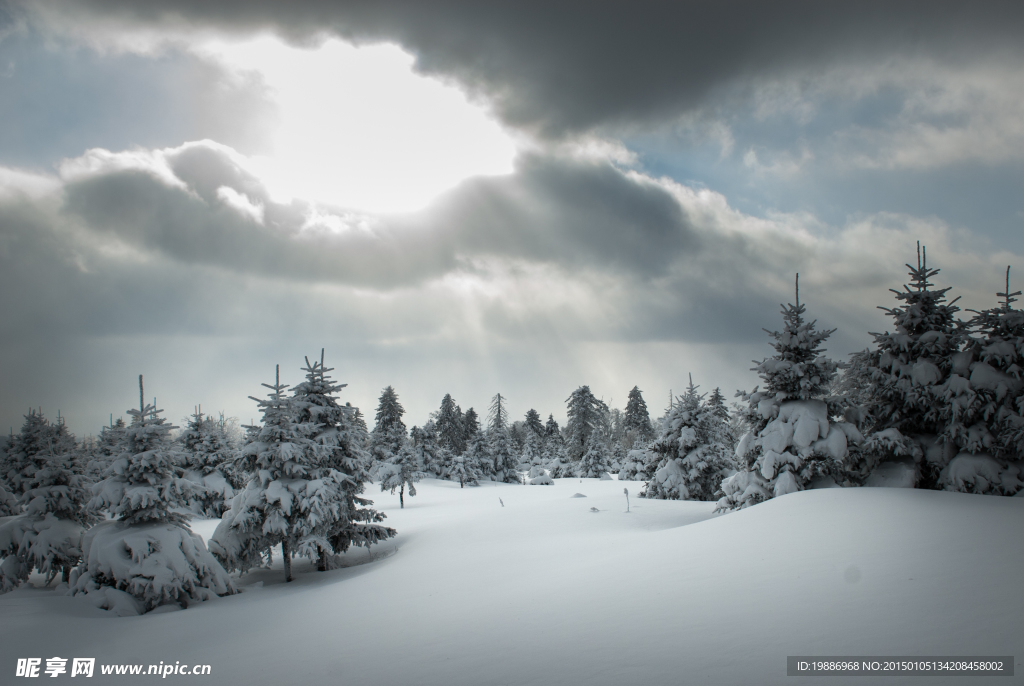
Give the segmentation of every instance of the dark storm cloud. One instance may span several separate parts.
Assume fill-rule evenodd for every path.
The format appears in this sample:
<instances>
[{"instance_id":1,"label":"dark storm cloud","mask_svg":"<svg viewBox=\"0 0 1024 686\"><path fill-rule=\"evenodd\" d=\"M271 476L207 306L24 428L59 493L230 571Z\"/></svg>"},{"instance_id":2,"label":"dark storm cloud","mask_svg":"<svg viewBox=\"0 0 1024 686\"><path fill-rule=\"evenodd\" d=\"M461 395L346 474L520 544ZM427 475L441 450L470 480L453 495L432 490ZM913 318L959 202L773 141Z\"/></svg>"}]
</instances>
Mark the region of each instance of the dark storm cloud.
<instances>
[{"instance_id":1,"label":"dark storm cloud","mask_svg":"<svg viewBox=\"0 0 1024 686\"><path fill-rule=\"evenodd\" d=\"M462 261L480 257L515 258L560 265L569 269L596 268L651 277L662 273L683 253L697 251L700 242L683 208L664 188L627 174L607 162L536 155L523 156L515 175L472 179L452 191L423 214L372 219L369 228L327 229L310 220L310 205L273 203L259 181L239 166L225 148L212 143L197 143L158 153L175 177L163 179L143 164L134 169L119 166L71 179L65 187L63 210L102 234L113 234L129 244L186 262L219 266L256 275L372 286L385 289L407 286L446 274ZM225 187L246 198L251 207L258 207L262 221L231 206L224 196Z\"/></svg>"},{"instance_id":2,"label":"dark storm cloud","mask_svg":"<svg viewBox=\"0 0 1024 686\"><path fill-rule=\"evenodd\" d=\"M316 0L281 3L273 0L212 2L201 0L158 0L142 3L125 0L90 0L65 11L77 21L172 30L207 28L239 33L270 29L300 43L327 32L355 41L396 41L415 54L420 71L454 79L490 100L504 121L552 135L610 125L653 121L695 106L718 86L734 80L770 75L793 67L855 61L878 62L895 56L967 58L1023 50L1024 6L1018 2L894 2L890 0L849 3L814 2L809 0L610 3L582 2L399 2L341 3ZM44 3L51 21L68 21Z\"/></svg>"}]
</instances>

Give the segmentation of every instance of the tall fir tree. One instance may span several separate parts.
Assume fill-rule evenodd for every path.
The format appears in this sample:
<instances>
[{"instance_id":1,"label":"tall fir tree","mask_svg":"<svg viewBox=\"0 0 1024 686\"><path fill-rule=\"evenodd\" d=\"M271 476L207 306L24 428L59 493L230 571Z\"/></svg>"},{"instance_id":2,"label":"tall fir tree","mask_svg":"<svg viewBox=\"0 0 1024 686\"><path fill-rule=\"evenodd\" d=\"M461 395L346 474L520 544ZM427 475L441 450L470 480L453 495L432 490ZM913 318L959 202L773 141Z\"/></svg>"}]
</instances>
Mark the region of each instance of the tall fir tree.
<instances>
[{"instance_id":1,"label":"tall fir tree","mask_svg":"<svg viewBox=\"0 0 1024 686\"><path fill-rule=\"evenodd\" d=\"M592 440L603 439L607 426L608 409L606 404L595 397L586 384L575 390L567 399L567 421L565 433L565 443L569 458L575 462L580 460L585 452L589 449Z\"/></svg>"},{"instance_id":2,"label":"tall fir tree","mask_svg":"<svg viewBox=\"0 0 1024 686\"><path fill-rule=\"evenodd\" d=\"M623 423L625 432L632 446L636 441L647 442L653 438L654 433L647 405L638 386L633 386L628 395Z\"/></svg>"},{"instance_id":3,"label":"tall fir tree","mask_svg":"<svg viewBox=\"0 0 1024 686\"><path fill-rule=\"evenodd\" d=\"M487 423L487 429L489 432L498 431L506 431L508 428L508 416L507 399L498 392L493 398L488 412Z\"/></svg>"},{"instance_id":4,"label":"tall fir tree","mask_svg":"<svg viewBox=\"0 0 1024 686\"><path fill-rule=\"evenodd\" d=\"M714 500L721 483L733 466L730 456L730 449L725 440L724 423L711 404L703 400L704 396L698 393L690 375L688 389L673 406L662 434L648 446L647 452L652 458L647 469L652 476L640 495L647 498L695 500L707 501Z\"/></svg>"},{"instance_id":5,"label":"tall fir tree","mask_svg":"<svg viewBox=\"0 0 1024 686\"><path fill-rule=\"evenodd\" d=\"M339 485L341 506L338 512L329 512L335 519L326 522L326 536L330 548L318 544L318 569L325 572L329 566L328 553L342 554L352 545L367 547L397 535L395 530L380 524L387 516L369 507L374 503L362 495L369 477L370 457L365 448L368 441L364 423L358 421L357 409L348 404L340 405L336 396L348 384L335 384L328 374L334 368L325 368L323 348L320 361L311 362L306 357L305 380L293 389L292 404L296 423L310 426L304 433L311 435L314 442L326 448L326 465L328 474L332 469Z\"/></svg>"},{"instance_id":6,"label":"tall fir tree","mask_svg":"<svg viewBox=\"0 0 1024 686\"><path fill-rule=\"evenodd\" d=\"M893 320L894 332L874 333L874 348L852 357L853 374L868 383L861 394L867 403L858 417L868 436L862 448L855 451L852 467L857 478L866 479L884 462L897 462L909 465L916 486L938 488L940 473L957 452L954 442L944 441L946 396L952 376L969 374L970 357L959 350L967 341L966 331L954 317L959 308L954 304L959 298L946 303L946 294L951 288L933 289L931 280L940 270L928 267L926 251L919 244L917 266L907 264L912 282L901 290L891 289L900 305L893 308L882 308Z\"/></svg>"},{"instance_id":7,"label":"tall fir tree","mask_svg":"<svg viewBox=\"0 0 1024 686\"><path fill-rule=\"evenodd\" d=\"M382 391L377 409L374 428L370 435L370 450L372 463L371 476L376 477L381 464L390 463L406 444L407 440L406 426L402 420L405 411L399 402L397 394L390 384Z\"/></svg>"},{"instance_id":8,"label":"tall fir tree","mask_svg":"<svg viewBox=\"0 0 1024 686\"><path fill-rule=\"evenodd\" d=\"M954 446L957 453L940 472L937 485L948 490L1006 495L1015 495L1024 488L1024 417L1024 378L1024 312L1012 307L1020 291L1010 292L1010 269L1008 265L1005 278L1005 290L996 295L1003 300L996 307L974 312L975 316L966 325L973 333L964 350L954 356L950 379L946 383L941 422L944 428L941 438L947 445Z\"/></svg>"},{"instance_id":9,"label":"tall fir tree","mask_svg":"<svg viewBox=\"0 0 1024 686\"><path fill-rule=\"evenodd\" d=\"M140 408L127 411L132 420L102 481L94 486L90 507L107 511L115 519L99 523L84 535L82 541L82 562L71 573L69 581L71 595L84 595L99 607L123 614L141 614L162 605L175 604L185 607L212 597L236 592L230 577L206 547L202 539L188 528L188 504L195 495L196 484L180 476L184 460L170 434L175 427L166 423L155 403L147 404L144 399L143 378L139 375Z\"/></svg>"},{"instance_id":10,"label":"tall fir tree","mask_svg":"<svg viewBox=\"0 0 1024 686\"><path fill-rule=\"evenodd\" d=\"M465 449L465 438L461 412L450 394L446 394L443 398L435 420L436 431L439 445L455 455L460 455Z\"/></svg>"},{"instance_id":11,"label":"tall fir tree","mask_svg":"<svg viewBox=\"0 0 1024 686\"><path fill-rule=\"evenodd\" d=\"M829 421L842 410L827 394L838 365L823 354L823 343L835 330L817 330L815 321L805 322L803 316L807 308L799 302L799 284L797 275L795 304L783 305L782 310L784 327L782 331L769 332L776 355L759 362L755 368L764 383L765 389L742 394L748 404L746 414L752 429L741 438L735 450L740 471L722 481L723 496L717 506L722 510L738 509L778 496L828 482L847 484L848 440L860 440L860 434L852 424Z\"/></svg>"},{"instance_id":12,"label":"tall fir tree","mask_svg":"<svg viewBox=\"0 0 1024 686\"><path fill-rule=\"evenodd\" d=\"M212 518L221 518L234 495L234 490L226 474L228 465L237 457L237 446L233 444L227 430L226 421L222 415L219 421L202 414L201 406L197 406L195 412L188 420L185 428L178 439L185 459L185 476L197 484L197 492L189 507L195 514Z\"/></svg>"},{"instance_id":13,"label":"tall fir tree","mask_svg":"<svg viewBox=\"0 0 1024 686\"><path fill-rule=\"evenodd\" d=\"M21 491L17 498L6 490L0 494L0 505L5 506L9 515L21 514L0 524L0 592L10 591L26 580L32 569L48 576L48 583L59 573L67 583L71 570L81 559L81 540L86 528L96 520L95 516L86 510L88 480L80 473L73 453L74 439L63 424L40 426L36 420L43 418L41 412L27 418L22 432L12 443L12 447L21 446L22 451L29 450L34 441L45 441L46 452L33 452L19 471Z\"/></svg>"},{"instance_id":14,"label":"tall fir tree","mask_svg":"<svg viewBox=\"0 0 1024 686\"><path fill-rule=\"evenodd\" d=\"M544 436L545 432L545 428L540 418L539 414L536 410L531 408L526 414L524 420L525 427L532 433L538 437Z\"/></svg>"}]
</instances>

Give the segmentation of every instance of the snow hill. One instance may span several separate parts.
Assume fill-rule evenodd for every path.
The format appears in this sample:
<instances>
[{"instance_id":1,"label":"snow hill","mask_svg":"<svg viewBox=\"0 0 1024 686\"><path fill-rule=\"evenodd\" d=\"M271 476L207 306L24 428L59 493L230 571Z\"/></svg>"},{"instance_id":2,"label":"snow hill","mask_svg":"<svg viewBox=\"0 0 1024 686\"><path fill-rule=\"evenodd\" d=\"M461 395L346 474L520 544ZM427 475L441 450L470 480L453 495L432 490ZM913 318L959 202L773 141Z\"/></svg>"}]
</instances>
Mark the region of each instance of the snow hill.
<instances>
[{"instance_id":1,"label":"snow hill","mask_svg":"<svg viewBox=\"0 0 1024 686\"><path fill-rule=\"evenodd\" d=\"M802 491L727 515L712 515L714 503L638 499L641 483L559 478L552 487L493 484L461 489L457 483L425 479L400 510L397 495L372 493L399 537L374 548L372 559L363 548L345 554L346 568L320 573L298 560L295 582L285 585L280 567L241 576L242 594L207 601L187 610L122 618L48 589L25 587L0 597L1 682L12 683L17 657L96 657L98 663L210 663L213 674L202 681L219 684L497 685L502 684L787 684L786 655L1015 655L1017 675L1024 673L1024 545L1024 500L908 489L858 488ZM875 677L870 683L957 683L955 678L906 677L903 681ZM192 528L208 540L217 521L195 521ZM89 683L135 683L130 677L101 675ZM631 490L629 514L622 487ZM837 686L851 679L831 678Z\"/></svg>"}]
</instances>

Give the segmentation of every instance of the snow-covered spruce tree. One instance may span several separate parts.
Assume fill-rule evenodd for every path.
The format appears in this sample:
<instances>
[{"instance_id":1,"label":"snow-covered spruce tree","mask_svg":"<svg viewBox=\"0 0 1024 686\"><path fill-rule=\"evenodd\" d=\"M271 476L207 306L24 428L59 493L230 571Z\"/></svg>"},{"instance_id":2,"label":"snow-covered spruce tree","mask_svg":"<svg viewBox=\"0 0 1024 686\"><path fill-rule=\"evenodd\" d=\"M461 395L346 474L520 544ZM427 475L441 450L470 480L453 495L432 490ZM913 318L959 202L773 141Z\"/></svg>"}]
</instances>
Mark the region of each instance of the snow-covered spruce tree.
<instances>
[{"instance_id":1,"label":"snow-covered spruce tree","mask_svg":"<svg viewBox=\"0 0 1024 686\"><path fill-rule=\"evenodd\" d=\"M443 398L435 420L435 424L438 442L441 447L446 449L454 455L460 455L465 449L465 438L461 412L450 394L446 394Z\"/></svg>"},{"instance_id":2,"label":"snow-covered spruce tree","mask_svg":"<svg viewBox=\"0 0 1024 686\"><path fill-rule=\"evenodd\" d=\"M113 461L105 473L106 478L94 486L90 508L107 510L113 519L98 524L86 532L82 539L82 563L71 571L69 595L83 595L100 607L123 615L140 614L166 604L177 604L183 607L217 596L236 593L230 577L204 545L202 538L188 529L188 503L194 494L195 484L179 475L183 459L170 436L173 426L166 424L155 404L145 404L141 374L139 375L140 407L127 412L132 418Z\"/></svg>"},{"instance_id":3,"label":"snow-covered spruce tree","mask_svg":"<svg viewBox=\"0 0 1024 686\"><path fill-rule=\"evenodd\" d=\"M88 478L95 481L101 480L103 473L113 460L118 446L122 443L126 427L124 420L120 417L115 421L111 415L109 425L101 428L100 434L97 438L87 459L85 473Z\"/></svg>"},{"instance_id":4,"label":"snow-covered spruce tree","mask_svg":"<svg viewBox=\"0 0 1024 686\"><path fill-rule=\"evenodd\" d=\"M453 455L448 477L450 480L459 482L461 488L468 484L477 486L481 475L479 468L467 449L462 455Z\"/></svg>"},{"instance_id":5,"label":"snow-covered spruce tree","mask_svg":"<svg viewBox=\"0 0 1024 686\"><path fill-rule=\"evenodd\" d=\"M866 435L864 444L852 452L849 468L856 478L872 484L872 473L887 474L897 466L905 472L907 484L928 488L938 488L940 472L957 453L955 443L941 441L947 422L946 407L956 393L962 380L970 374L970 353L959 351L967 340L966 332L954 316L959 309L954 304L958 298L946 303L947 288L933 290L931 280L940 270L927 267L926 252L919 245L917 267L907 264L912 283L901 291L890 289L901 304L894 308L881 308L893 318L895 332L874 333L874 349L851 356L851 376L867 384L858 394L867 404L851 419L860 419Z\"/></svg>"},{"instance_id":6,"label":"snow-covered spruce tree","mask_svg":"<svg viewBox=\"0 0 1024 686\"><path fill-rule=\"evenodd\" d=\"M474 435L480 432L481 429L479 421L479 416L473 407L470 407L463 416L463 434L467 442Z\"/></svg>"},{"instance_id":7,"label":"snow-covered spruce tree","mask_svg":"<svg viewBox=\"0 0 1024 686\"><path fill-rule=\"evenodd\" d=\"M507 429L492 428L487 433L488 446L488 452L494 465L494 477L496 481L508 483L522 483L520 472L518 471L519 457Z\"/></svg>"},{"instance_id":8,"label":"snow-covered spruce tree","mask_svg":"<svg viewBox=\"0 0 1024 686\"><path fill-rule=\"evenodd\" d=\"M851 423L829 421L841 409L825 395L838 365L822 354L822 344L835 330L816 330L814 321L808 323L802 318L806 308L800 303L797 280L796 305L788 304L782 310L784 325L782 332L770 332L776 354L754 367L764 382L765 390L742 394L748 405L747 413L752 429L740 439L735 452L739 471L721 482L724 495L718 502L718 510L739 509L773 497L832 482L847 484L848 440L860 441L860 434Z\"/></svg>"},{"instance_id":9,"label":"snow-covered spruce tree","mask_svg":"<svg viewBox=\"0 0 1024 686\"><path fill-rule=\"evenodd\" d=\"M626 453L622 466L618 473L618 480L647 481L652 477L648 470L648 443L637 441Z\"/></svg>"},{"instance_id":10,"label":"snow-covered spruce tree","mask_svg":"<svg viewBox=\"0 0 1024 686\"><path fill-rule=\"evenodd\" d=\"M602 437L605 431L608 409L605 403L594 396L588 386L584 385L575 390L567 399L567 422L565 432L565 443L568 456L571 461L578 462L589 448L592 438L595 434Z\"/></svg>"},{"instance_id":11,"label":"snow-covered spruce tree","mask_svg":"<svg viewBox=\"0 0 1024 686\"><path fill-rule=\"evenodd\" d=\"M534 466L543 465L544 461L543 450L543 440L540 435L531 430L527 432L522 453L520 457L520 463L526 469L530 469Z\"/></svg>"},{"instance_id":12,"label":"snow-covered spruce tree","mask_svg":"<svg viewBox=\"0 0 1024 686\"><path fill-rule=\"evenodd\" d=\"M955 446L957 453L940 473L937 486L947 490L1008 495L1020 494L1024 485L1024 419L1021 414L1024 407L1024 313L1011 307L1020 291L1010 292L1008 266L1005 291L997 294L1003 300L997 307L975 312L975 317L966 325L975 332L963 351L955 355L950 379L945 383L945 398L941 419L944 429L940 439L947 445Z\"/></svg>"},{"instance_id":13,"label":"snow-covered spruce tree","mask_svg":"<svg viewBox=\"0 0 1024 686\"><path fill-rule=\"evenodd\" d=\"M209 416L204 416L198 405L196 411L189 419L178 439L185 458L185 476L197 485L196 495L190 504L190 509L197 515L210 518L222 517L234 495L234 490L225 473L227 467L237 456L237 447L233 445L226 430L226 421L223 417L218 421Z\"/></svg>"},{"instance_id":14,"label":"snow-covered spruce tree","mask_svg":"<svg viewBox=\"0 0 1024 686\"><path fill-rule=\"evenodd\" d=\"M595 434L589 439L586 450L582 456L577 466L577 476L581 478L600 478L611 471L611 455L606 441L600 436Z\"/></svg>"},{"instance_id":15,"label":"snow-covered spruce tree","mask_svg":"<svg viewBox=\"0 0 1024 686\"><path fill-rule=\"evenodd\" d=\"M416 495L415 483L421 480L424 475L416 454L412 446L408 441L404 441L400 448L395 452L389 455L386 462L380 464L378 468L378 476L380 483L381 491L389 491L393 494L398 488L400 497L400 507L404 509L404 497L407 485L410 498ZM391 431L398 431L394 427Z\"/></svg>"},{"instance_id":16,"label":"snow-covered spruce tree","mask_svg":"<svg viewBox=\"0 0 1024 686\"><path fill-rule=\"evenodd\" d=\"M651 477L640 496L659 499L714 500L721 483L733 466L722 418L710 404L703 402L703 395L699 395L690 375L688 389L674 405L661 435L648 446L648 453L656 458Z\"/></svg>"},{"instance_id":17,"label":"snow-covered spruce tree","mask_svg":"<svg viewBox=\"0 0 1024 686\"><path fill-rule=\"evenodd\" d=\"M271 546L281 543L287 581L291 580L291 557L298 554L317 561L319 570L327 570L330 555L345 550L350 544L369 545L395 533L374 523L383 517L374 511L358 508L370 502L360 497L366 477L367 458L362 449L362 430L355 424L352 409L338 405L335 395L343 387L329 379L322 361L310 363L306 357L306 380L295 387L290 398L285 397L278 376L275 385L263 384L271 390L268 400L256 399L263 414L263 426L257 439L243 448L242 459L248 472L254 475L222 521L210 546L232 567L245 569L268 558Z\"/></svg>"},{"instance_id":18,"label":"snow-covered spruce tree","mask_svg":"<svg viewBox=\"0 0 1024 686\"><path fill-rule=\"evenodd\" d=\"M35 439L44 438L47 446L46 453L34 452L21 467L20 492L17 497L5 490L0 495L0 508L8 515L20 514L0 524L0 593L11 590L27 579L33 569L48 576L48 582L61 572L64 583L68 581L71 568L80 561L82 534L96 518L85 509L87 480L79 472L71 450L75 442L61 422L41 430L37 420L43 417L41 413L27 418L22 433L11 444L22 447L22 457Z\"/></svg>"},{"instance_id":19,"label":"snow-covered spruce tree","mask_svg":"<svg viewBox=\"0 0 1024 686\"><path fill-rule=\"evenodd\" d=\"M33 478L36 470L41 466L53 452L63 454L71 452L75 446L74 437L70 435L63 421L52 423L47 420L41 410L29 409L20 432L11 435L8 446L3 455L2 467L0 473L8 491L18 497L24 492L26 482Z\"/></svg>"},{"instance_id":20,"label":"snow-covered spruce tree","mask_svg":"<svg viewBox=\"0 0 1024 686\"><path fill-rule=\"evenodd\" d=\"M467 470L475 470L478 479L493 479L495 474L494 460L490 453L487 437L482 431L478 430L468 437L467 448L463 455Z\"/></svg>"},{"instance_id":21,"label":"snow-covered spruce tree","mask_svg":"<svg viewBox=\"0 0 1024 686\"><path fill-rule=\"evenodd\" d=\"M648 409L638 386L634 386L629 392L623 422L623 427L629 445L635 445L637 441L646 442L655 437Z\"/></svg>"},{"instance_id":22,"label":"snow-covered spruce tree","mask_svg":"<svg viewBox=\"0 0 1024 686\"><path fill-rule=\"evenodd\" d=\"M358 415L358 409L347 403L343 406L338 403L336 396L348 384L335 384L328 374L334 368L325 368L323 348L320 361L311 363L306 357L306 379L293 389L292 402L296 423L312 425L311 433L314 441L327 448L327 465L339 474L343 508L336 519L328 526L327 539L334 554L344 553L352 545L366 547L397 535L395 530L380 524L387 516L369 507L374 503L363 497L366 483L369 479L370 457L364 447L369 443L365 424ZM319 546L318 569L325 572L328 567L327 548Z\"/></svg>"},{"instance_id":23,"label":"snow-covered spruce tree","mask_svg":"<svg viewBox=\"0 0 1024 686\"><path fill-rule=\"evenodd\" d=\"M526 414L524 420L524 425L531 433L539 438L543 437L545 434L545 428L540 418L539 414L536 410L531 408Z\"/></svg>"},{"instance_id":24,"label":"snow-covered spruce tree","mask_svg":"<svg viewBox=\"0 0 1024 686\"><path fill-rule=\"evenodd\" d=\"M433 424L429 422L423 427L414 427L410 432L410 437L415 458L425 477L436 478L446 478L445 469L445 457L438 443Z\"/></svg>"},{"instance_id":25,"label":"snow-covered spruce tree","mask_svg":"<svg viewBox=\"0 0 1024 686\"><path fill-rule=\"evenodd\" d=\"M378 478L379 466L389 462L405 445L407 441L407 430L402 418L405 411L399 402L397 394L390 384L382 391L377 409L374 428L370 435L371 477Z\"/></svg>"}]
</instances>

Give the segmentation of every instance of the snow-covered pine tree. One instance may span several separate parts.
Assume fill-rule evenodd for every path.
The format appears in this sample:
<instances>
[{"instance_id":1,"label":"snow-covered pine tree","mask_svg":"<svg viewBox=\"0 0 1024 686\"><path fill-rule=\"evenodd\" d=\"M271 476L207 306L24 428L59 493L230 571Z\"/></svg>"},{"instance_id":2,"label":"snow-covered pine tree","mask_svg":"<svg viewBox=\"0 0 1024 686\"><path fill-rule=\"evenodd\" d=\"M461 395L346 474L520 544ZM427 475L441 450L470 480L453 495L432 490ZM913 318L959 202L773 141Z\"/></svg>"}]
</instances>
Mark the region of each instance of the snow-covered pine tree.
<instances>
[{"instance_id":1,"label":"snow-covered pine tree","mask_svg":"<svg viewBox=\"0 0 1024 686\"><path fill-rule=\"evenodd\" d=\"M634 386L629 392L625 409L624 428L630 444L635 445L636 441L646 442L655 437L647 405L638 386Z\"/></svg>"},{"instance_id":2,"label":"snow-covered pine tree","mask_svg":"<svg viewBox=\"0 0 1024 686\"><path fill-rule=\"evenodd\" d=\"M454 455L460 455L465 449L465 438L461 412L450 394L446 394L443 398L435 420L436 432L439 445Z\"/></svg>"},{"instance_id":3,"label":"snow-covered pine tree","mask_svg":"<svg viewBox=\"0 0 1024 686\"><path fill-rule=\"evenodd\" d=\"M816 330L816 321L804 322L803 315L807 309L800 303L797 274L796 303L783 306L783 331L769 332L776 355L764 360L754 368L764 382L765 390L742 394L748 405L747 415L752 428L738 443L735 454L740 471L722 481L723 496L718 502L718 510L737 509L814 485L823 485L831 481L841 484L847 483L848 440L860 441L860 434L851 423L829 421L841 409L826 396L838 365L823 355L822 345L835 330Z\"/></svg>"},{"instance_id":4,"label":"snow-covered pine tree","mask_svg":"<svg viewBox=\"0 0 1024 686\"><path fill-rule=\"evenodd\" d=\"M628 480L635 481L647 481L652 477L648 470L649 455L647 450L648 442L642 442L638 440L626 453L622 466L618 473L618 479L624 481ZM650 467L657 466L654 462Z\"/></svg>"},{"instance_id":5,"label":"snow-covered pine tree","mask_svg":"<svg viewBox=\"0 0 1024 686\"><path fill-rule=\"evenodd\" d=\"M539 414L536 410L531 408L526 414L524 420L524 425L532 433L539 438L545 436L545 428L540 418Z\"/></svg>"},{"instance_id":6,"label":"snow-covered pine tree","mask_svg":"<svg viewBox=\"0 0 1024 686\"><path fill-rule=\"evenodd\" d=\"M407 485L410 498L416 495L415 483L421 480L424 475L412 445L407 441L403 442L396 452L390 454L386 462L382 463L378 469L378 476L382 492L388 490L393 494L398 488L400 497L400 507L404 509L404 497ZM397 432L397 428L392 428L392 432Z\"/></svg>"},{"instance_id":7,"label":"snow-covered pine tree","mask_svg":"<svg viewBox=\"0 0 1024 686\"><path fill-rule=\"evenodd\" d=\"M1008 265L1005 291L997 294L1003 301L996 307L977 312L967 326L975 332L962 352L954 356L953 370L947 383L941 421L945 428L940 439L947 445L955 446L957 454L942 470L938 479L938 486L948 490L1009 495L1020 493L1024 484L1024 420L1021 413L1024 406L1024 312L1012 308L1020 291L1010 292Z\"/></svg>"},{"instance_id":8,"label":"snow-covered pine tree","mask_svg":"<svg viewBox=\"0 0 1024 686\"><path fill-rule=\"evenodd\" d=\"M474 408L470 407L463 416L463 434L467 442L474 435L480 432L481 429L478 415Z\"/></svg>"},{"instance_id":9,"label":"snow-covered pine tree","mask_svg":"<svg viewBox=\"0 0 1024 686\"><path fill-rule=\"evenodd\" d=\"M498 392L493 398L488 413L488 417L487 428L488 432L499 431L506 431L508 428L508 418L507 399Z\"/></svg>"},{"instance_id":10,"label":"snow-covered pine tree","mask_svg":"<svg viewBox=\"0 0 1024 686\"><path fill-rule=\"evenodd\" d=\"M0 473L8 491L18 497L24 492L26 482L33 478L36 470L43 465L51 454L51 449L59 453L69 452L74 446L74 440L68 432L63 422L52 423L47 420L41 410L29 409L20 432L12 435L3 457L2 469Z\"/></svg>"},{"instance_id":11,"label":"snow-covered pine tree","mask_svg":"<svg viewBox=\"0 0 1024 686\"><path fill-rule=\"evenodd\" d=\"M105 473L106 478L94 486L90 508L107 510L114 519L102 522L91 528L82 538L82 563L71 571L69 595L83 594L97 606L121 614L140 614L165 604L177 604L186 607L217 595L236 593L230 577L208 550L200 537L188 528L188 503L194 495L195 484L179 475L184 460L170 435L173 426L166 424L155 404L145 404L141 374L139 378L140 408L129 410L132 422L126 429L115 458Z\"/></svg>"},{"instance_id":12,"label":"snow-covered pine tree","mask_svg":"<svg viewBox=\"0 0 1024 686\"><path fill-rule=\"evenodd\" d=\"M549 414L549 419L545 422L544 431L544 436L546 439L554 436L561 438L561 433L560 428L557 422L553 417L553 414Z\"/></svg>"},{"instance_id":13,"label":"snow-covered pine tree","mask_svg":"<svg viewBox=\"0 0 1024 686\"><path fill-rule=\"evenodd\" d=\"M44 419L41 412L27 418L21 434L11 444L21 448L20 457L28 457L19 470L21 491L17 498L5 490L0 494L0 507L9 515L21 514L0 523L0 593L11 590L27 579L33 569L48 576L48 582L62 572L64 583L68 581L71 568L80 561L82 534L96 519L85 507L87 481L78 470L73 455L74 438L67 431L62 422L41 427L37 420ZM26 456L34 441L46 440L46 453L36 452Z\"/></svg>"},{"instance_id":14,"label":"snow-covered pine tree","mask_svg":"<svg viewBox=\"0 0 1024 686\"><path fill-rule=\"evenodd\" d=\"M126 427L124 420L120 417L115 421L111 413L109 425L101 428L100 434L92 447L91 453L87 457L87 464L84 472L90 480L97 481L102 479L102 475L113 459L118 446L122 443Z\"/></svg>"},{"instance_id":15,"label":"snow-covered pine tree","mask_svg":"<svg viewBox=\"0 0 1024 686\"><path fill-rule=\"evenodd\" d=\"M185 476L197 485L196 497L190 502L190 509L197 515L212 518L222 517L234 495L234 490L225 473L227 465L237 457L237 448L232 443L226 429L226 420L217 421L201 412L201 406L197 406L178 439L186 461Z\"/></svg>"},{"instance_id":16,"label":"snow-covered pine tree","mask_svg":"<svg viewBox=\"0 0 1024 686\"><path fill-rule=\"evenodd\" d=\"M481 431L477 430L468 437L467 448L463 455L467 470L475 470L478 479L493 479L495 475L494 460L490 452L487 436Z\"/></svg>"},{"instance_id":17,"label":"snow-covered pine tree","mask_svg":"<svg viewBox=\"0 0 1024 686\"><path fill-rule=\"evenodd\" d=\"M366 547L397 535L395 530L380 524L387 516L369 507L374 503L362 496L369 477L370 457L365 448L368 442L365 425L358 416L358 409L348 404L341 406L336 396L348 384L335 384L328 374L334 368L325 368L323 348L319 362L306 359L305 380L293 388L292 404L296 422L301 425L307 424L313 427L309 431L314 441L327 449L327 466L337 472L343 506L337 517L327 525L327 539L334 554L344 553L352 545ZM321 545L318 554L318 569L325 572L328 567L327 548Z\"/></svg>"},{"instance_id":18,"label":"snow-covered pine tree","mask_svg":"<svg viewBox=\"0 0 1024 686\"><path fill-rule=\"evenodd\" d=\"M410 437L416 460L419 464L424 476L432 478L446 478L445 471L445 458L438 443L433 424L429 422L422 427L414 427L410 432Z\"/></svg>"},{"instance_id":19,"label":"snow-covered pine tree","mask_svg":"<svg viewBox=\"0 0 1024 686\"><path fill-rule=\"evenodd\" d=\"M567 399L567 419L565 441L567 453L570 460L577 462L589 448L592 436L596 434L603 439L608 411L606 404L595 397L586 384L575 390Z\"/></svg>"},{"instance_id":20,"label":"snow-covered pine tree","mask_svg":"<svg viewBox=\"0 0 1024 686\"><path fill-rule=\"evenodd\" d=\"M587 449L581 457L577 467L577 476L581 478L601 478L611 470L611 456L606 441L599 434L592 434L587 444Z\"/></svg>"},{"instance_id":21,"label":"snow-covered pine tree","mask_svg":"<svg viewBox=\"0 0 1024 686\"><path fill-rule=\"evenodd\" d=\"M714 500L720 484L733 465L729 457L730 449L725 440L724 423L713 407L702 401L704 396L698 393L691 374L687 390L673 406L662 434L647 447L649 455L657 457L657 463L653 465L652 475L640 497L661 499Z\"/></svg>"},{"instance_id":22,"label":"snow-covered pine tree","mask_svg":"<svg viewBox=\"0 0 1024 686\"><path fill-rule=\"evenodd\" d=\"M480 478L480 473L479 468L467 449L462 455L453 455L449 472L449 479L460 483L460 488L464 487L466 484L477 485Z\"/></svg>"},{"instance_id":23,"label":"snow-covered pine tree","mask_svg":"<svg viewBox=\"0 0 1024 686\"><path fill-rule=\"evenodd\" d=\"M390 384L382 391L376 413L375 426L370 435L371 477L378 478L378 471L381 465L390 462L407 443L407 434L406 427L402 419L405 411L399 402L397 394Z\"/></svg>"},{"instance_id":24,"label":"snow-covered pine tree","mask_svg":"<svg viewBox=\"0 0 1024 686\"><path fill-rule=\"evenodd\" d=\"M954 376L965 378L970 374L970 353L959 351L967 341L966 331L954 317L959 309L954 304L958 298L946 303L946 294L951 288L932 289L931 280L940 270L927 267L926 251L919 244L917 266L907 264L912 282L901 291L890 289L901 304L894 308L881 308L894 319L895 332L874 333L874 348L851 357L851 375L867 382L860 394L866 401L866 407L855 413L862 422L866 437L864 444L852 452L849 468L856 478L872 483L872 473L880 475L902 470L909 485L936 489L941 471L958 452L954 443L941 441L948 394L955 395L959 382Z\"/></svg>"},{"instance_id":25,"label":"snow-covered pine tree","mask_svg":"<svg viewBox=\"0 0 1024 686\"><path fill-rule=\"evenodd\" d=\"M519 457L507 429L503 428L492 427L487 433L488 445L488 452L494 465L494 479L500 482L511 483L522 483L520 472L518 471Z\"/></svg>"}]
</instances>

